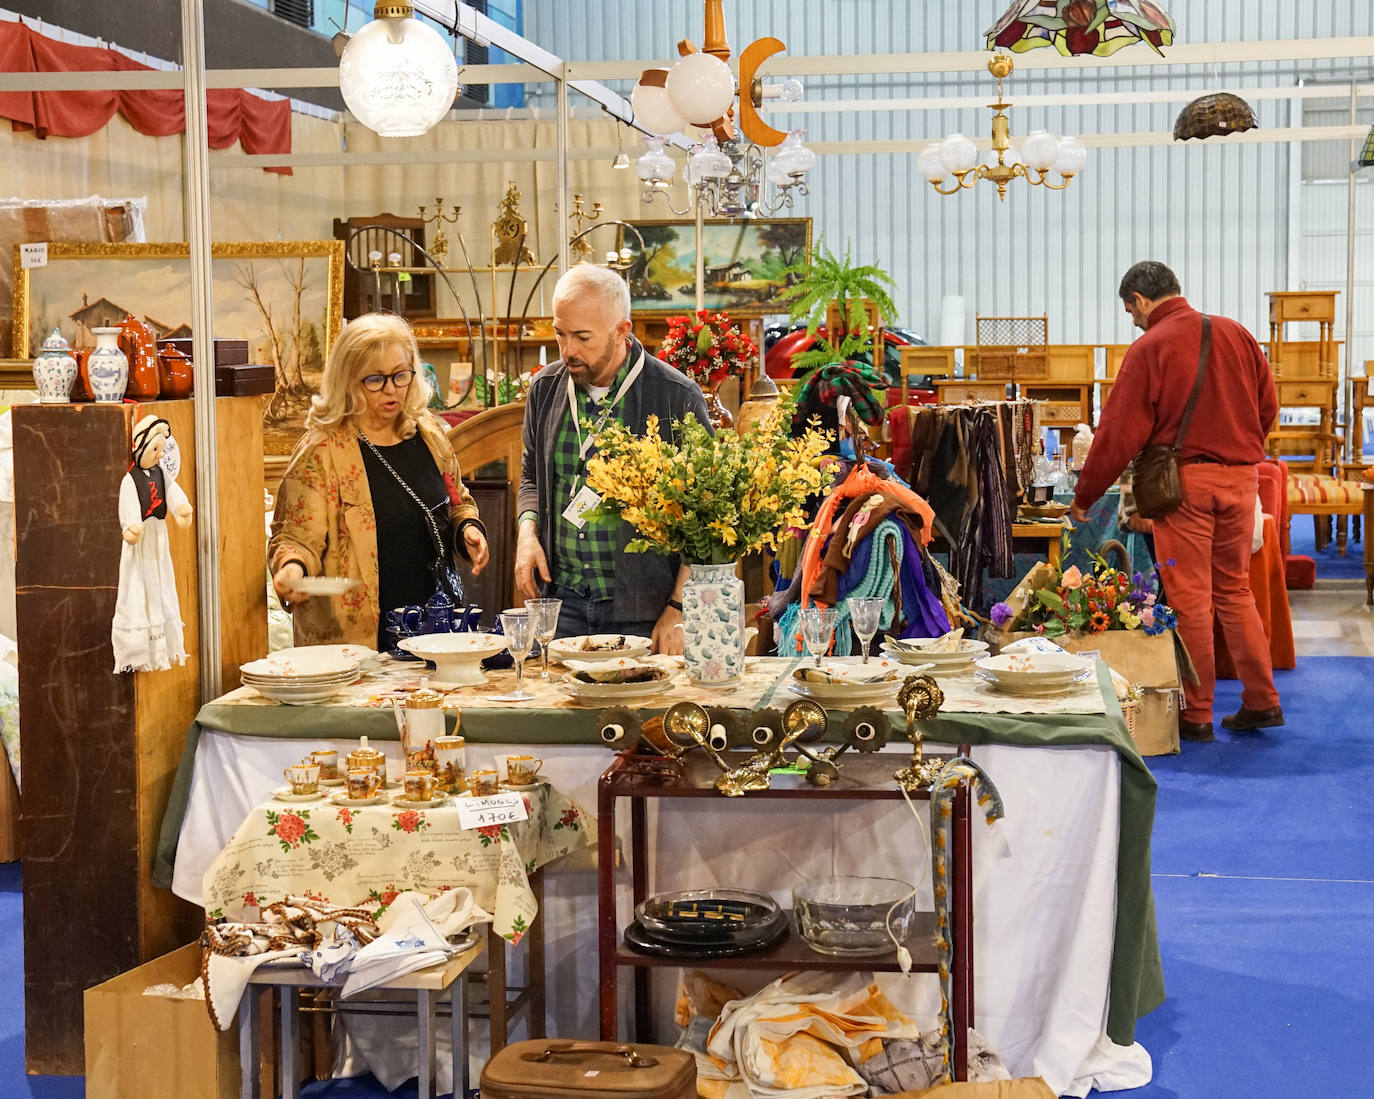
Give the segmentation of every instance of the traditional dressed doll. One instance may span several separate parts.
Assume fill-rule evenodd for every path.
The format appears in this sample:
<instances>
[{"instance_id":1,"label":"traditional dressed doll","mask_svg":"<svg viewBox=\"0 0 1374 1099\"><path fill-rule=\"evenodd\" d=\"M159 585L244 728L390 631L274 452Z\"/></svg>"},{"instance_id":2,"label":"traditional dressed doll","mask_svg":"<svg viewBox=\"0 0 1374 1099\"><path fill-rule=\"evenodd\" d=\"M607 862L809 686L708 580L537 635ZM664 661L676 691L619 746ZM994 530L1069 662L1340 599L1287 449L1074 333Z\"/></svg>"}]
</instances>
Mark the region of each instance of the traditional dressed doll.
<instances>
[{"instance_id":1,"label":"traditional dressed doll","mask_svg":"<svg viewBox=\"0 0 1374 1099\"><path fill-rule=\"evenodd\" d=\"M121 555L118 594L112 629L115 672L166 669L186 661L182 624L166 524L168 514L183 529L192 523L192 508L187 497L160 461L171 437L168 422L150 414L136 423L132 441L132 461L119 489L119 518L124 544Z\"/></svg>"}]
</instances>

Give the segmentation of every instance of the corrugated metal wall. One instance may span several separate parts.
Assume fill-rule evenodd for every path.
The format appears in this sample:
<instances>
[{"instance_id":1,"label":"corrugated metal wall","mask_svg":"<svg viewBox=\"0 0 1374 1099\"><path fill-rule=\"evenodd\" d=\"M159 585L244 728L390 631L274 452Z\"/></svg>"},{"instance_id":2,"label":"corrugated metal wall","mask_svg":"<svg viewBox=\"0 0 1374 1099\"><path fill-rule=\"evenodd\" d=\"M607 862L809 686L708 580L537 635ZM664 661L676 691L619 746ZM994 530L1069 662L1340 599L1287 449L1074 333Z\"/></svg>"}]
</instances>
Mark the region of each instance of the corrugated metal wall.
<instances>
[{"instance_id":1,"label":"corrugated metal wall","mask_svg":"<svg viewBox=\"0 0 1374 1099\"><path fill-rule=\"evenodd\" d=\"M1194 305L1241 319L1262 337L1267 331L1265 291L1345 280L1344 246L1303 261L1302 270L1289 270L1290 156L1288 146L1194 144L1091 150L1087 170L1063 193L1014 182L1003 204L986 181L968 193L941 197L916 173L911 155L823 155L798 213L814 218L816 233L833 249L852 244L856 257L885 266L897 281L903 322L937 339L942 296L957 293L966 300L966 338L972 339L974 314L1049 314L1052 342L1127 343L1133 333L1114 293L1121 274L1135 259L1156 258L1173 265ZM767 33L786 41L791 55L977 50L983 46L982 32L1006 7L1006 0L972 2L851 0L839 4L744 0L725 4L730 41L735 49ZM1015 108L1016 95L1193 88L1200 94L1233 86L1293 86L1300 80L1338 81L1351 76L1350 62L1165 67L1140 72L1016 72L1008 81L1013 139L1041 126L1059 134L1171 130L1180 104ZM525 36L572 60L671 59L677 39L701 35L701 5L660 0L525 0ZM1179 43L1374 34L1374 5L1358 0L1294 3L1283 0L1176 1L1166 5L1177 22ZM808 141L934 140L956 130L979 137L987 134L990 112L981 109L791 115L788 122L808 125ZM806 79L807 98L993 96L994 82L985 74L878 75ZM1302 124L1287 98L1255 103L1262 128ZM1372 66L1360 64L1354 75L1369 80Z\"/></svg>"}]
</instances>

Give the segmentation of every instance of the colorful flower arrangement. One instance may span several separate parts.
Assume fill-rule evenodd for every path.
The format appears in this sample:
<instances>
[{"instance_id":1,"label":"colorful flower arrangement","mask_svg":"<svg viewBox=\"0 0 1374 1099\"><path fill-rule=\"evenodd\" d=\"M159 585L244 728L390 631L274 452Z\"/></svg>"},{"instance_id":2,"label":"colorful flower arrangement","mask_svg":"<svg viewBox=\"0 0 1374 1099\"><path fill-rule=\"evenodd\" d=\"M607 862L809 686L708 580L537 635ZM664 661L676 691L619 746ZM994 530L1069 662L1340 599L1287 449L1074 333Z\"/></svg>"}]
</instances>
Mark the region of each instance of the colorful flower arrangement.
<instances>
[{"instance_id":1,"label":"colorful flower arrangement","mask_svg":"<svg viewBox=\"0 0 1374 1099\"><path fill-rule=\"evenodd\" d=\"M1075 565L1064 571L1043 565L1030 586L1019 587L1006 602L996 603L989 614L994 625L1006 630L1031 630L1052 638L1068 633L1101 633L1105 631L1141 629L1147 634L1156 635L1174 627L1178 621L1174 610L1162 601L1158 563L1147 573L1137 571L1130 575L1112 566L1102 557L1088 553L1093 568L1086 574Z\"/></svg>"},{"instance_id":2,"label":"colorful flower arrangement","mask_svg":"<svg viewBox=\"0 0 1374 1099\"><path fill-rule=\"evenodd\" d=\"M752 339L723 313L698 310L694 315L669 317L667 334L659 349L659 357L685 374L702 387L717 386L729 377L742 375L745 369L758 361L758 350Z\"/></svg>"},{"instance_id":3,"label":"colorful flower arrangement","mask_svg":"<svg viewBox=\"0 0 1374 1099\"><path fill-rule=\"evenodd\" d=\"M793 401L781 399L758 427L742 436L727 430L714 435L691 414L674 426L676 441L662 437L657 417L650 416L643 437L615 423L597 435L597 455L588 461L587 484L604 499L588 516L592 521L621 517L639 534L627 545L630 552L678 553L687 564L728 564L764 546L776 548L778 539L789 527L804 528L809 522L804 505L808 496L820 490L827 436L810 428L794 439L788 433Z\"/></svg>"}]
</instances>

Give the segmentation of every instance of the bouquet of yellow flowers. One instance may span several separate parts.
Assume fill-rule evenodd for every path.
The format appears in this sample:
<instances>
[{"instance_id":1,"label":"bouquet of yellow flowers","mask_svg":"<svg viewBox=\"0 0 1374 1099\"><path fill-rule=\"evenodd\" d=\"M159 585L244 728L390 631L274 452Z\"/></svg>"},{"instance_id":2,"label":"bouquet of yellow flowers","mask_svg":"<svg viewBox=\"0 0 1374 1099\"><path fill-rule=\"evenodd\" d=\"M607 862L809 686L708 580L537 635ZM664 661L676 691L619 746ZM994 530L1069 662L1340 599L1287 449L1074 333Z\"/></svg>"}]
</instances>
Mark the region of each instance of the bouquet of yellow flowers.
<instances>
[{"instance_id":1,"label":"bouquet of yellow flowers","mask_svg":"<svg viewBox=\"0 0 1374 1099\"><path fill-rule=\"evenodd\" d=\"M640 437L615 423L597 435L598 455L588 461L587 484L602 496L602 502L588 517L594 520L618 516L629 522L639 535L627 545L630 552L678 553L687 564L726 564L765 546L776 548L778 539L787 527L804 527L809 522L803 504L822 484L820 464L827 447L827 437L811 428L794 440L786 430L791 418L790 402L780 400L764 422L743 436L727 430L714 435L690 414L677 425L678 443L661 437L657 417L648 417L646 434Z\"/></svg>"}]
</instances>

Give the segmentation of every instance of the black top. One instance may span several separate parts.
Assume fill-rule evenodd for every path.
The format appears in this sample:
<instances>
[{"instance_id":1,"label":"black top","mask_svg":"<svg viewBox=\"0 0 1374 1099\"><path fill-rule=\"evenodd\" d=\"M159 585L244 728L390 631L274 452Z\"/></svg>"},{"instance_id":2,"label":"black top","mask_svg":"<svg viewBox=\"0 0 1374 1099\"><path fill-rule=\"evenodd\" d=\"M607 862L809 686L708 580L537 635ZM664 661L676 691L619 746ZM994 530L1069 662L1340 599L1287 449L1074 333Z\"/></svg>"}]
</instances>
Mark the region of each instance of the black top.
<instances>
[{"instance_id":1,"label":"black top","mask_svg":"<svg viewBox=\"0 0 1374 1099\"><path fill-rule=\"evenodd\" d=\"M379 602L378 651L387 649L392 641L386 630L386 612L405 605L424 605L436 589L431 567L437 556L430 528L416 503L366 445L360 446L376 520L379 577ZM449 529L449 498L443 478L419 432L398 444L375 447L391 466L432 510L443 546L453 545Z\"/></svg>"}]
</instances>

